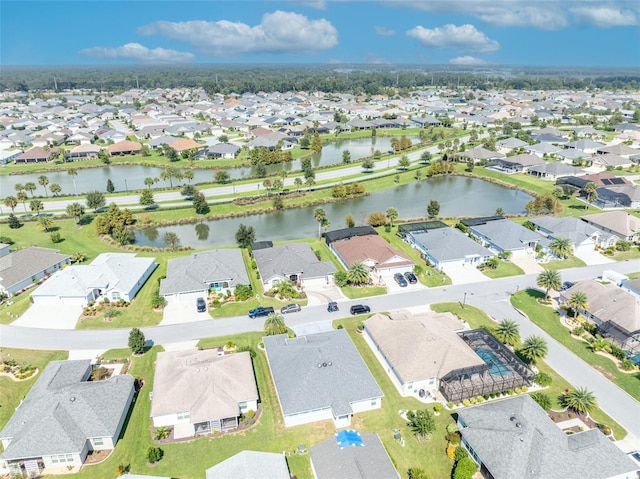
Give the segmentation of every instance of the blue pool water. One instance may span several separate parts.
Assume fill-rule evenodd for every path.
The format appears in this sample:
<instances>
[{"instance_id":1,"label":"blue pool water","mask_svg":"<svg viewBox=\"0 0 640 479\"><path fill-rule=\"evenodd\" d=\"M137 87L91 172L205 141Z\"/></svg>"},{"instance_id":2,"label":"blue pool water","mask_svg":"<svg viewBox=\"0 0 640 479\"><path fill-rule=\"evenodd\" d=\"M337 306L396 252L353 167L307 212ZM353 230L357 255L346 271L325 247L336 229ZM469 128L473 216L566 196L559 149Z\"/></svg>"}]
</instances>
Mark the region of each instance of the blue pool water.
<instances>
[{"instance_id":1,"label":"blue pool water","mask_svg":"<svg viewBox=\"0 0 640 479\"><path fill-rule=\"evenodd\" d=\"M512 375L512 372L494 355L492 351L480 348L475 351L475 352L483 361L491 366L489 370L490 374L503 376Z\"/></svg>"}]
</instances>

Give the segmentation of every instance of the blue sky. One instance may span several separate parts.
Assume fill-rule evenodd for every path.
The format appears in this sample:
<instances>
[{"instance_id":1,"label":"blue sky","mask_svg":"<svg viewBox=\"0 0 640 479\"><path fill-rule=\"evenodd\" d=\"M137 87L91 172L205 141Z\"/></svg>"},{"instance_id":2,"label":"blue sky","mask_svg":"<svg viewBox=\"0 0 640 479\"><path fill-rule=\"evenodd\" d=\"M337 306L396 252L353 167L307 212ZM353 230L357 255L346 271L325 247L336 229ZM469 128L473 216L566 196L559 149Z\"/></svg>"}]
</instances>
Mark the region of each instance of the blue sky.
<instances>
[{"instance_id":1,"label":"blue sky","mask_svg":"<svg viewBox=\"0 0 640 479\"><path fill-rule=\"evenodd\" d=\"M149 1L12 1L2 0L2 14L0 18L0 64L5 65L169 64L192 63L351 63L409 64L584 66L640 67L640 0L387 0L371 1L321 0Z\"/></svg>"}]
</instances>

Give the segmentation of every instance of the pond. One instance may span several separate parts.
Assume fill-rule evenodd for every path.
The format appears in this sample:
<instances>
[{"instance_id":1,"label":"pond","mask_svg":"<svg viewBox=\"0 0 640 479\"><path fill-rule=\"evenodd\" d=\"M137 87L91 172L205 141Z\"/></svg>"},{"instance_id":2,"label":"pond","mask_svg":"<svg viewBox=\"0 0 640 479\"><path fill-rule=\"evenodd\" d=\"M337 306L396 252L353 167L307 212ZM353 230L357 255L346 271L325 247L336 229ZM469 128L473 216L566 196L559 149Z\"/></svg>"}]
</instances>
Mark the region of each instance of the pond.
<instances>
[{"instance_id":1,"label":"pond","mask_svg":"<svg viewBox=\"0 0 640 479\"><path fill-rule=\"evenodd\" d=\"M14 184L32 182L37 186L36 195L44 195L44 188L38 184L38 177L44 174L49 180L49 184L60 184L63 194L80 194L95 190L106 192L107 181L111 180L117 193L146 188L144 181L146 177L159 178L162 168L154 166L132 165L113 165L104 167L77 169L77 176L73 178L67 174L66 170L57 170L44 173L32 173L16 175L0 175L0 189L4 196L15 193ZM343 150L349 150L352 159L361 158L371 155L371 149L378 150L384 153L392 150L390 137L347 139L325 142L322 152L311 155L312 165L318 167L342 162ZM288 171L301 170L301 160L297 159L290 162L268 165L267 172L270 176L283 170ZM194 168L194 178L191 183L213 183L216 169ZM255 167L239 167L226 169L234 181L256 176ZM171 186L168 181L159 181L155 186L164 187ZM419 142L419 136L407 136L414 144ZM69 163L69 168L83 163ZM181 182L173 179L174 186Z\"/></svg>"},{"instance_id":2,"label":"pond","mask_svg":"<svg viewBox=\"0 0 640 479\"><path fill-rule=\"evenodd\" d=\"M389 206L397 208L400 218L416 218L426 216L426 206L432 198L441 204L440 216L446 217L465 216L485 216L494 214L497 208L502 208L507 215L525 213L525 204L533 198L522 191L505 187L479 179L457 176L432 178L393 188L374 192L369 196L323 205L331 225L329 230L345 228L345 217L349 214L353 215L357 224L365 224L369 213L380 211L384 213ZM236 245L235 234L240 224L251 225L256 230L256 240L281 241L308 238L318 236L318 224L313 217L314 206L264 214L202 222L195 224L136 229L136 244L160 247L164 247L163 236L168 230L177 234L182 246L190 246L196 249ZM215 205L211 211L215 215Z\"/></svg>"}]
</instances>

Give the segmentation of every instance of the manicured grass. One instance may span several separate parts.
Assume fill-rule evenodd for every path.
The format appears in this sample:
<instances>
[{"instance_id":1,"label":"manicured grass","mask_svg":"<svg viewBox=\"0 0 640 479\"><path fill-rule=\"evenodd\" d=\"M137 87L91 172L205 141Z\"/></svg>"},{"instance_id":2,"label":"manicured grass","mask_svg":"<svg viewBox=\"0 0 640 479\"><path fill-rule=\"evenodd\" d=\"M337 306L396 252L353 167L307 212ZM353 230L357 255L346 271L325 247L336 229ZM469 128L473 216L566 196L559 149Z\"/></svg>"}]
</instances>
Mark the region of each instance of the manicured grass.
<instances>
[{"instance_id":1,"label":"manicured grass","mask_svg":"<svg viewBox=\"0 0 640 479\"><path fill-rule=\"evenodd\" d=\"M623 261L640 258L640 247L634 246L628 251L624 252L616 252L611 258L617 261Z\"/></svg>"},{"instance_id":2,"label":"manicured grass","mask_svg":"<svg viewBox=\"0 0 640 479\"><path fill-rule=\"evenodd\" d=\"M30 295L35 288L33 288L28 291L20 294L20 295L11 297L8 301L4 302L0 308L0 324L9 324L19 317L31 306Z\"/></svg>"},{"instance_id":3,"label":"manicured grass","mask_svg":"<svg viewBox=\"0 0 640 479\"><path fill-rule=\"evenodd\" d=\"M372 296L383 295L387 293L387 288L380 286L370 286L356 287L348 285L349 286L342 287L342 291L348 298L352 299L356 299L368 297Z\"/></svg>"},{"instance_id":4,"label":"manicured grass","mask_svg":"<svg viewBox=\"0 0 640 479\"><path fill-rule=\"evenodd\" d=\"M514 276L521 275L525 274L523 270L515 264L511 262L499 260L498 267L495 269L490 269L488 268L481 271L486 276L493 279Z\"/></svg>"},{"instance_id":5,"label":"manicured grass","mask_svg":"<svg viewBox=\"0 0 640 479\"><path fill-rule=\"evenodd\" d=\"M586 263L579 258L575 256L571 255L567 259L563 260L552 260L547 263L540 264L542 267L549 270L556 270L572 268L577 267L581 267L586 266Z\"/></svg>"},{"instance_id":6,"label":"manicured grass","mask_svg":"<svg viewBox=\"0 0 640 479\"><path fill-rule=\"evenodd\" d=\"M481 310L472 306L466 305L463 309L460 303L439 303L430 305L432 310L438 312L451 312L468 323L471 328L485 328L490 331L498 324L485 313ZM547 388L542 391L550 397L552 404L552 409L558 410L563 409L560 400L563 393L566 389L575 389L574 387L547 364L543 361L539 361L535 364L539 371L547 374L552 377L552 384ZM625 437L627 433L621 426L610 417L598 408L590 414L592 418L598 422L605 424L611 427L617 439ZM526 292L521 292L513 296L512 300L526 294ZM495 318L499 320L502 318Z\"/></svg>"},{"instance_id":7,"label":"manicured grass","mask_svg":"<svg viewBox=\"0 0 640 479\"><path fill-rule=\"evenodd\" d=\"M18 406L35 382L37 378L49 362L53 360L64 360L68 358L68 353L65 351L46 351L6 348L4 347L0 349L0 355L4 360L11 359L16 360L20 365L24 362L36 366L39 370L37 375L27 380L19 381L14 381L9 377L4 375L0 376L0 430L4 427L11 417Z\"/></svg>"},{"instance_id":8,"label":"manicured grass","mask_svg":"<svg viewBox=\"0 0 640 479\"><path fill-rule=\"evenodd\" d=\"M514 306L525 313L532 321L587 363L604 372L609 379L636 399L640 400L640 372L630 373L621 372L613 362L608 358L594 353L586 342L573 338L567 328L560 323L558 312L550 307L539 304L536 300L544 295L536 290L531 289L514 294L510 299Z\"/></svg>"},{"instance_id":9,"label":"manicured grass","mask_svg":"<svg viewBox=\"0 0 640 479\"><path fill-rule=\"evenodd\" d=\"M634 272L636 273L631 273L627 274L628 278L631 279L636 279L640 278L640 272Z\"/></svg>"}]
</instances>

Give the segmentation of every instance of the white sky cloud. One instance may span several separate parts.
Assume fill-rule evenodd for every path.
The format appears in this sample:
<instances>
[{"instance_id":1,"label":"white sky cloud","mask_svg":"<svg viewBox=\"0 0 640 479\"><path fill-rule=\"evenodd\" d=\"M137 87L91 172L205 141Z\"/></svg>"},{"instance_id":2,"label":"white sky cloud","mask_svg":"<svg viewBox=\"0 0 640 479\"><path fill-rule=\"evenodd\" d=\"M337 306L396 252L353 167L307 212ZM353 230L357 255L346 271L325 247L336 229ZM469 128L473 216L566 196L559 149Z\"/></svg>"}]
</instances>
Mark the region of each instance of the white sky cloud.
<instances>
[{"instance_id":1,"label":"white sky cloud","mask_svg":"<svg viewBox=\"0 0 640 479\"><path fill-rule=\"evenodd\" d=\"M374 29L375 33L380 36L392 36L396 34L395 30L386 28L387 27L376 26Z\"/></svg>"},{"instance_id":2,"label":"white sky cloud","mask_svg":"<svg viewBox=\"0 0 640 479\"><path fill-rule=\"evenodd\" d=\"M407 35L416 39L424 46L442 49L453 49L463 51L482 53L491 53L497 51L500 47L498 42L488 37L483 33L477 30L473 25L467 24L459 26L448 24L441 27L430 29L425 28L421 26L417 26L406 32Z\"/></svg>"},{"instance_id":3,"label":"white sky cloud","mask_svg":"<svg viewBox=\"0 0 640 479\"><path fill-rule=\"evenodd\" d=\"M338 44L338 34L336 29L327 19L311 20L303 15L291 12L276 11L264 15L259 25L251 26L244 23L224 20L212 22L199 20L180 22L159 21L138 28L138 34L151 35L158 34L173 39L187 42L208 55L220 57L231 57L243 54L261 53L284 54L307 54L331 48Z\"/></svg>"},{"instance_id":4,"label":"white sky cloud","mask_svg":"<svg viewBox=\"0 0 640 479\"><path fill-rule=\"evenodd\" d=\"M160 48L150 49L138 43L129 43L118 47L95 47L83 49L78 52L82 55L96 59L106 59L131 60L139 62L154 63L183 63L195 60L195 56L189 52L182 52L170 49Z\"/></svg>"},{"instance_id":5,"label":"white sky cloud","mask_svg":"<svg viewBox=\"0 0 640 479\"><path fill-rule=\"evenodd\" d=\"M640 24L640 12L635 12L629 9L623 9L613 6L579 6L570 8L571 13L579 20L603 28L622 26L634 26Z\"/></svg>"},{"instance_id":6,"label":"white sky cloud","mask_svg":"<svg viewBox=\"0 0 640 479\"><path fill-rule=\"evenodd\" d=\"M488 63L480 58L478 58L471 56L459 56L449 60L449 63L455 65L484 65Z\"/></svg>"}]
</instances>

